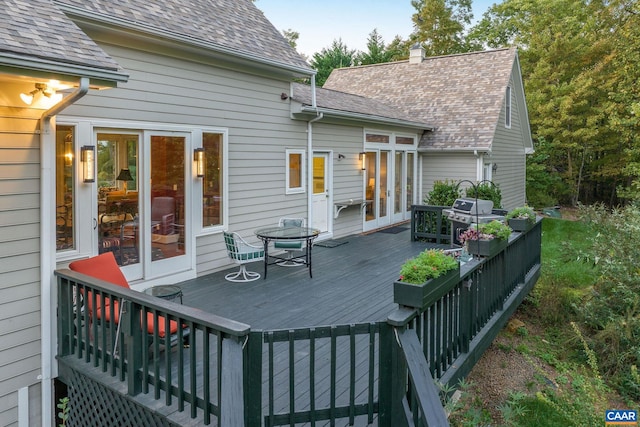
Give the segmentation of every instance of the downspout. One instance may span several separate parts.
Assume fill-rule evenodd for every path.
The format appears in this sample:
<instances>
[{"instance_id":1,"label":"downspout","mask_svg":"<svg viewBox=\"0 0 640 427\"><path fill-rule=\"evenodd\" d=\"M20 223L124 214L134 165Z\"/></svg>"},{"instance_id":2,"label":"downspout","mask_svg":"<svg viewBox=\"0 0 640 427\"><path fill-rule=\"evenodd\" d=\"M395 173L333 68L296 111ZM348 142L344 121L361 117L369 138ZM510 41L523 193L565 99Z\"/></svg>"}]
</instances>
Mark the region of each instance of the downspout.
<instances>
[{"instance_id":1,"label":"downspout","mask_svg":"<svg viewBox=\"0 0 640 427\"><path fill-rule=\"evenodd\" d=\"M41 309L41 359L42 371L40 375L42 391L42 425L46 427L50 426L52 421L50 414L54 413L52 405L53 398L52 393L53 362L56 352L54 335L56 318L55 311L57 304L57 294L51 290L56 288L54 275L56 250L55 245L55 217L51 209L55 204L55 181L50 159L55 158L55 135L51 130L51 122L55 115L84 96L89 90L89 78L82 76L77 90L43 113L41 120L40 151L40 204L41 208L40 229L40 243Z\"/></svg>"},{"instance_id":2,"label":"downspout","mask_svg":"<svg viewBox=\"0 0 640 427\"><path fill-rule=\"evenodd\" d=\"M313 227L313 141L312 124L317 121L321 120L323 117L323 113L319 112L316 101L316 95L315 74L311 76L311 90L312 106L316 111L316 117L308 121L307 126L307 150L308 154L307 165L308 201L308 227Z\"/></svg>"}]
</instances>

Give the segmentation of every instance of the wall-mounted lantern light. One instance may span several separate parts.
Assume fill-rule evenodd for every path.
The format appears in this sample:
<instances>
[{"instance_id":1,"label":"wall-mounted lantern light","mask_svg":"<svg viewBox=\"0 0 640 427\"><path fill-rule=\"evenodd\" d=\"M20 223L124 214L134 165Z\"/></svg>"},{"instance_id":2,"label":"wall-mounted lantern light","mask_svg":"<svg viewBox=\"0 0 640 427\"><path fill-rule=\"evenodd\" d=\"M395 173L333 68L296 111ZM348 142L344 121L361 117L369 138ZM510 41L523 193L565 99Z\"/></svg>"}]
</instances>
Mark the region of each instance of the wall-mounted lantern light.
<instances>
[{"instance_id":1,"label":"wall-mounted lantern light","mask_svg":"<svg viewBox=\"0 0 640 427\"><path fill-rule=\"evenodd\" d=\"M361 170L366 170L366 153L364 152L360 152L359 154L359 158L361 165Z\"/></svg>"},{"instance_id":2,"label":"wall-mounted lantern light","mask_svg":"<svg viewBox=\"0 0 640 427\"><path fill-rule=\"evenodd\" d=\"M205 152L204 148L200 147L194 149L194 158L196 173L197 178L203 178L205 175Z\"/></svg>"},{"instance_id":3,"label":"wall-mounted lantern light","mask_svg":"<svg viewBox=\"0 0 640 427\"><path fill-rule=\"evenodd\" d=\"M81 160L83 172L83 181L86 183L95 182L96 175L95 170L95 147L91 146L81 146Z\"/></svg>"}]
</instances>

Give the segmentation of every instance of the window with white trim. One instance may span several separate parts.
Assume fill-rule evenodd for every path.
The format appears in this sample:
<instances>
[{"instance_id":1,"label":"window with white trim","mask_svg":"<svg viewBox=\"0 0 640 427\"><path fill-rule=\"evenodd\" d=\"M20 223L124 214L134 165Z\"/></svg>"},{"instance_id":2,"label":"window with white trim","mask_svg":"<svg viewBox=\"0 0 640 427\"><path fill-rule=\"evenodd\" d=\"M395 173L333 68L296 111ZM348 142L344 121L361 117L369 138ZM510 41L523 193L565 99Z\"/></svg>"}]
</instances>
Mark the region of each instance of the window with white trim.
<instances>
[{"instance_id":1,"label":"window with white trim","mask_svg":"<svg viewBox=\"0 0 640 427\"><path fill-rule=\"evenodd\" d=\"M286 194L290 194L305 193L305 151L298 149L286 149Z\"/></svg>"}]
</instances>

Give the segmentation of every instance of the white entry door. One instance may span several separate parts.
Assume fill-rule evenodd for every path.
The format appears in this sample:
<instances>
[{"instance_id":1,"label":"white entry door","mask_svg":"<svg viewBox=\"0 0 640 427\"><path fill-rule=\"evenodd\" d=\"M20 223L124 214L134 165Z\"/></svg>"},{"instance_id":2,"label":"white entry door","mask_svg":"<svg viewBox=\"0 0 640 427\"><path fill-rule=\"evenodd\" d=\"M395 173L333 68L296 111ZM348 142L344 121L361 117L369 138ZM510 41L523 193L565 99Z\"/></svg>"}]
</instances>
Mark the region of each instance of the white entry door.
<instances>
[{"instance_id":1,"label":"white entry door","mask_svg":"<svg viewBox=\"0 0 640 427\"><path fill-rule=\"evenodd\" d=\"M312 207L312 227L318 229L322 232L329 232L330 216L330 192L329 153L314 153L313 158L313 184Z\"/></svg>"}]
</instances>

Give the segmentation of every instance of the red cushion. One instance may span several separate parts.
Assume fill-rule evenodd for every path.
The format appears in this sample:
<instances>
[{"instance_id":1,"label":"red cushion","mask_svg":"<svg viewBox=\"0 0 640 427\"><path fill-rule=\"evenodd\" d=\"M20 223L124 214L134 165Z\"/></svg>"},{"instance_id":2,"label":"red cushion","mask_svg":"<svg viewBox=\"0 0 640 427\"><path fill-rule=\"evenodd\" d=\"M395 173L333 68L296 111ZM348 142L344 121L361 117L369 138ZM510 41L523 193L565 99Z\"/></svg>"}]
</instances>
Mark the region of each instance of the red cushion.
<instances>
[{"instance_id":1,"label":"red cushion","mask_svg":"<svg viewBox=\"0 0 640 427\"><path fill-rule=\"evenodd\" d=\"M109 306L105 306L104 310L100 309L96 310L97 318L110 322L111 320L111 309ZM164 338L166 334L166 318L162 316L158 316L158 335L160 338ZM153 334L154 329L155 317L153 313L149 312L147 315L147 334ZM114 319L115 323L119 323L119 306L118 301L114 301L113 306ZM172 319L170 322L170 335L176 334L178 329L178 323ZM104 318L102 315L103 310L104 312Z\"/></svg>"},{"instance_id":2,"label":"red cushion","mask_svg":"<svg viewBox=\"0 0 640 427\"><path fill-rule=\"evenodd\" d=\"M130 289L128 282L117 263L113 253L111 252L107 252L97 256L81 260L75 261L69 264L69 268L74 271L88 275L93 277L125 288Z\"/></svg>"},{"instance_id":3,"label":"red cushion","mask_svg":"<svg viewBox=\"0 0 640 427\"><path fill-rule=\"evenodd\" d=\"M112 252L107 252L97 256L81 260L75 261L69 264L69 268L74 271L129 289L130 289L128 282L119 267ZM96 308L99 310L103 306L108 307L110 303L109 298L104 298L104 305L99 294L96 298ZM93 299L91 292L87 292L86 299L90 314L93 310Z\"/></svg>"}]
</instances>

